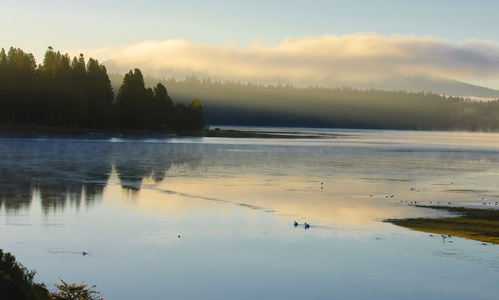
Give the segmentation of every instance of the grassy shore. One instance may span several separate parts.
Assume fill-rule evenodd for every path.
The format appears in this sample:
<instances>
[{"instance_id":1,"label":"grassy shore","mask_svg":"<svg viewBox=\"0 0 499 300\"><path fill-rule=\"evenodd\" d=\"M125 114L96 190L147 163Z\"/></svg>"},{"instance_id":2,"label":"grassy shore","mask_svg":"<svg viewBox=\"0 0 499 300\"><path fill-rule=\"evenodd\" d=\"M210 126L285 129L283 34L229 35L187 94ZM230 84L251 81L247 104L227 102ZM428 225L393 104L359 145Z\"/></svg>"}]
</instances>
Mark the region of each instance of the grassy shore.
<instances>
[{"instance_id":1,"label":"grassy shore","mask_svg":"<svg viewBox=\"0 0 499 300\"><path fill-rule=\"evenodd\" d=\"M458 207L440 207L432 206L427 208L445 210L456 214L456 217L434 218L421 218L399 219L389 219L385 221L396 225L424 232L448 235L460 237L488 243L499 244L499 210L493 209L477 209Z\"/></svg>"}]
</instances>

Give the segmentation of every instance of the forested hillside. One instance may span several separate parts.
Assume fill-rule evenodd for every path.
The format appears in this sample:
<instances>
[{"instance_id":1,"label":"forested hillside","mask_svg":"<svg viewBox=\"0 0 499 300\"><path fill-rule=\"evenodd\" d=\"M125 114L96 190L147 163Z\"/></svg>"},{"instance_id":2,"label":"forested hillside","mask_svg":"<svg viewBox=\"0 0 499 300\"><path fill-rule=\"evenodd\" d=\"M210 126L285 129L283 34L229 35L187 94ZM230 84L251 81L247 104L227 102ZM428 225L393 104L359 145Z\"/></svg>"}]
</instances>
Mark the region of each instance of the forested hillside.
<instances>
[{"instance_id":1,"label":"forested hillside","mask_svg":"<svg viewBox=\"0 0 499 300\"><path fill-rule=\"evenodd\" d=\"M43 64L37 65L34 56L19 49L11 47L7 54L3 47L0 52L0 124L13 124L46 125L66 127L136 129L148 129L152 130L169 129L177 130L190 129L202 129L204 125L203 103L195 99L188 105L172 101L165 86L159 83L152 88L146 88L141 70L136 69L123 76L120 85L116 88L117 96L115 101L115 94L105 67L96 60L91 58L86 62L83 54L71 59L68 54L62 54L49 47L45 54Z\"/></svg>"},{"instance_id":2,"label":"forested hillside","mask_svg":"<svg viewBox=\"0 0 499 300\"><path fill-rule=\"evenodd\" d=\"M11 47L7 54L3 48L0 53L0 124L27 124L93 128L162 129L202 129L207 124L228 125L279 126L297 126L347 128L429 130L499 131L499 101L480 102L456 97L448 97L425 91L416 93L403 91L361 90L347 87L329 88L315 87L299 88L288 85L270 85L213 81L189 76L185 80L145 78L138 68L124 75L107 73L105 66L91 58L86 62L83 54L73 58L49 48L46 53L42 64L37 65L33 55Z\"/></svg>"},{"instance_id":3,"label":"forested hillside","mask_svg":"<svg viewBox=\"0 0 499 300\"><path fill-rule=\"evenodd\" d=\"M458 97L451 97L423 91L417 93L402 91L385 91L372 89L362 90L347 87L329 88L315 87L299 88L288 85L270 85L212 81L208 79L199 79L194 76L189 76L185 80L145 78L146 86L153 86L162 81L171 91L171 96L180 101L187 101L192 97L203 98L205 118L209 124L224 125L298 126L344 128L435 130L483 131L499 131L499 101L479 102ZM112 81L119 81L121 77L116 74L111 74Z\"/></svg>"}]
</instances>

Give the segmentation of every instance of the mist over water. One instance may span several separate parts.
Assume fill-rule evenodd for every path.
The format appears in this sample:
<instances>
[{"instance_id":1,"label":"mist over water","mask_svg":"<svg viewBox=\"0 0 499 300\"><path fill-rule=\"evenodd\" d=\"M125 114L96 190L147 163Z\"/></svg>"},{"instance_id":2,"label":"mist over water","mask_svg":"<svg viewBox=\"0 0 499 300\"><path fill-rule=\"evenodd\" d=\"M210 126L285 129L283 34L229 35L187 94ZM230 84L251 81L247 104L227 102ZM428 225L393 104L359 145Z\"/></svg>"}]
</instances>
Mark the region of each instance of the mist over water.
<instances>
[{"instance_id":1,"label":"mist over water","mask_svg":"<svg viewBox=\"0 0 499 300\"><path fill-rule=\"evenodd\" d=\"M229 138L109 139L70 137L3 137L0 142L0 248L11 252L28 268L37 270L36 278L51 287L60 278L70 282L97 284L105 299L298 299L307 297L317 299L416 299L429 298L452 299L494 299L499 291L496 283L499 278L499 251L496 245L483 246L479 242L456 238L449 241L383 223L383 219L442 215L446 213L416 207L414 204L481 207L496 209L499 198L499 139L497 134L389 131L323 130L299 128L245 128L251 130L285 133L304 136L314 134L324 139L233 139ZM302 226L306 222L312 225L307 230Z\"/></svg>"}]
</instances>

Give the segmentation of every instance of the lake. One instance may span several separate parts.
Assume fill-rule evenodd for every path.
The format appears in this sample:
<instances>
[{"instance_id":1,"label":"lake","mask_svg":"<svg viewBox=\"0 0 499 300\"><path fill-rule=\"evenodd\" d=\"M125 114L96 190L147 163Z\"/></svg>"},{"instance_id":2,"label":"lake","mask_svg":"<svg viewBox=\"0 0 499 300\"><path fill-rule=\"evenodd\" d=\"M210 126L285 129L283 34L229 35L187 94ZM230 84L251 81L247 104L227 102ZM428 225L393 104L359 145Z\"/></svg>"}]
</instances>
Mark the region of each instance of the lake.
<instances>
[{"instance_id":1,"label":"lake","mask_svg":"<svg viewBox=\"0 0 499 300\"><path fill-rule=\"evenodd\" d=\"M345 130L294 128L236 128L302 136L316 135L321 138L275 139L155 137L132 138L88 136L0 136L0 248L13 253L24 266L37 271L36 280L46 283L51 290L60 277L67 282L96 284L104 299L485 299L496 299L499 292L499 246L454 237L445 239L387 224L383 219L447 215L442 211L437 211L415 205L465 206L496 209L499 196L499 135L487 133Z\"/></svg>"}]
</instances>

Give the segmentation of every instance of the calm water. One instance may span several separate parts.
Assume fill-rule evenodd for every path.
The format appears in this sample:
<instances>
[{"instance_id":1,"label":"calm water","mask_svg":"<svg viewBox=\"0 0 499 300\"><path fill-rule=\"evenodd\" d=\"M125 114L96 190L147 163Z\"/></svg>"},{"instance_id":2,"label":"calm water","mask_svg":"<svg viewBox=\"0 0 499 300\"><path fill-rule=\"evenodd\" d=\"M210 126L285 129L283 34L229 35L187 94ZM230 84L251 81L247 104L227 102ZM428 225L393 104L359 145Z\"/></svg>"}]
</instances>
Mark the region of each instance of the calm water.
<instances>
[{"instance_id":1,"label":"calm water","mask_svg":"<svg viewBox=\"0 0 499 300\"><path fill-rule=\"evenodd\" d=\"M422 216L438 216L445 213L417 207L413 203L497 208L499 197L499 134L462 133L289 129L281 128L257 130L301 135L338 136L333 139L247 139L179 138L161 139L0 137L0 248L11 252L28 268L37 270L36 278L51 287L61 278L70 282L95 284L105 299L452 299L496 299L499 292L499 246L452 237L445 240L385 223L382 219ZM305 222L312 225L307 231L301 225ZM300 226L292 226L295 219Z\"/></svg>"}]
</instances>

